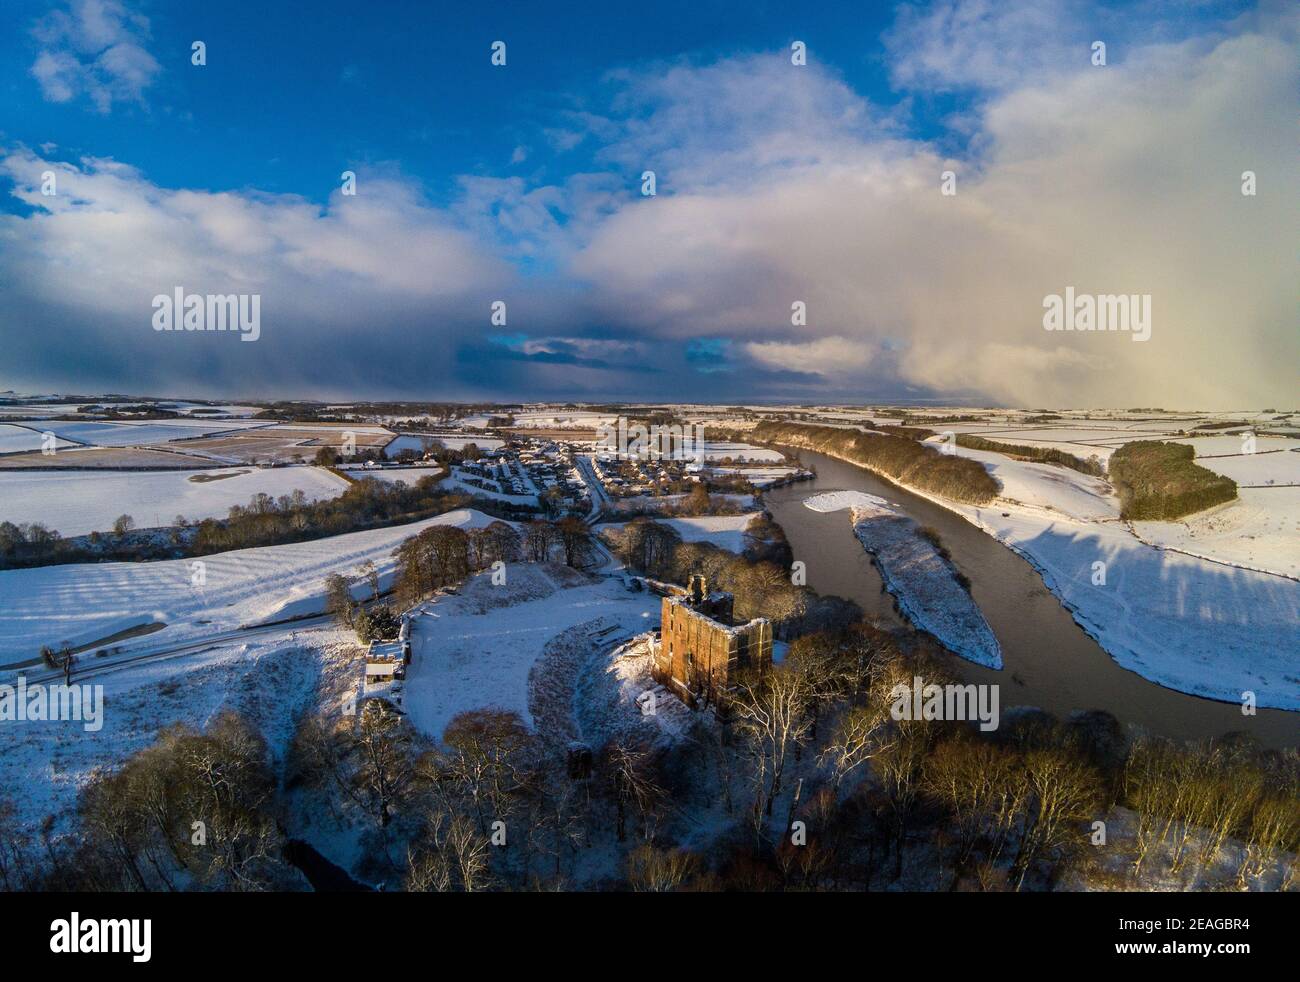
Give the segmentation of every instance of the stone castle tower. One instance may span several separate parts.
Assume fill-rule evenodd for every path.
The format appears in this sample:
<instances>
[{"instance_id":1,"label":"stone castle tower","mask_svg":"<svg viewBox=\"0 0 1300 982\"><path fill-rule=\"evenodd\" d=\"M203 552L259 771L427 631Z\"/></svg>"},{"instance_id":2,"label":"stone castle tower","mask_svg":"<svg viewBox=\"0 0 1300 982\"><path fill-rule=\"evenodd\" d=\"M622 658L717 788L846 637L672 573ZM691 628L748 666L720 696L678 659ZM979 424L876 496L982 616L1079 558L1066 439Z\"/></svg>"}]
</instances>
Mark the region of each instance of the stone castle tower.
<instances>
[{"instance_id":1,"label":"stone castle tower","mask_svg":"<svg viewBox=\"0 0 1300 982\"><path fill-rule=\"evenodd\" d=\"M736 672L752 668L763 670L770 668L772 660L772 628L767 618L757 618L741 625L733 624L734 597L729 593L718 591L709 593L704 575L693 575L687 589L681 593L663 598L661 608L661 639L655 651L653 677L689 705L717 705L724 701Z\"/></svg>"}]
</instances>

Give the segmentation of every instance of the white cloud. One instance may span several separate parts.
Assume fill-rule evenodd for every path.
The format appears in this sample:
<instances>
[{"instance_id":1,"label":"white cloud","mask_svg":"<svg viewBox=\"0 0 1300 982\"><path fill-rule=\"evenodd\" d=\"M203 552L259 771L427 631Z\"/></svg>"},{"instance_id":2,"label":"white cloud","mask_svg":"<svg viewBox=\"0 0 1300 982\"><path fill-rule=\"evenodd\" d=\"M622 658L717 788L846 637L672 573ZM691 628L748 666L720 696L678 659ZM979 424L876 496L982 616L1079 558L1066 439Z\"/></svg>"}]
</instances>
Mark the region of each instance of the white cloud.
<instances>
[{"instance_id":1,"label":"white cloud","mask_svg":"<svg viewBox=\"0 0 1300 982\"><path fill-rule=\"evenodd\" d=\"M885 34L891 77L901 87L941 91L969 87L1001 89L1009 87L1031 77L1088 64L1090 37L1086 30L1090 5L1080 0L941 0L927 5L901 5L894 26Z\"/></svg>"},{"instance_id":2,"label":"white cloud","mask_svg":"<svg viewBox=\"0 0 1300 982\"><path fill-rule=\"evenodd\" d=\"M743 346L746 353L755 361L769 367L818 374L837 381L843 381L843 376L860 372L872 363L874 352L859 340L836 336L827 336L810 341L752 342Z\"/></svg>"},{"instance_id":3,"label":"white cloud","mask_svg":"<svg viewBox=\"0 0 1300 982\"><path fill-rule=\"evenodd\" d=\"M890 349L903 381L943 391L974 391L1013 403L1240 406L1289 401L1297 358L1293 266L1299 217L1293 137L1295 94L1300 83L1296 14L1288 11L1242 24L1234 36L1131 47L1121 64L1047 71L1003 81L976 113L978 156L959 162L948 161L923 142L902 142L836 79L809 65L787 112L772 103L777 68L731 63L627 78L634 108L650 92L658 102L635 116L611 151L621 160L667 159L657 199L628 198L593 229L571 263L572 274L597 286L605 313L650 334L683 339L703 334L733 338L762 364L826 364L830 351ZM1152 294L1153 339L1137 344L1124 334L1054 335L1041 327L1043 297L1071 286L1080 292ZM755 81L749 100L729 97L731 73ZM790 328L789 309L795 299L808 303L808 328ZM1241 172L1259 174L1260 196L1240 194ZM957 196L940 195L940 173L958 172Z\"/></svg>"},{"instance_id":4,"label":"white cloud","mask_svg":"<svg viewBox=\"0 0 1300 982\"><path fill-rule=\"evenodd\" d=\"M100 113L109 113L114 102L144 102L144 93L160 70L159 64L144 46L149 38L149 23L147 19L130 11L120 0L71 0L66 10L58 9L36 23L32 33L42 46L30 71L40 84L44 98L54 102L67 102L85 94Z\"/></svg>"},{"instance_id":5,"label":"white cloud","mask_svg":"<svg viewBox=\"0 0 1300 982\"><path fill-rule=\"evenodd\" d=\"M451 371L450 351L467 322L488 328L489 300L509 290L515 278L507 265L493 258L444 212L427 204L414 186L398 178L363 174L356 197L333 193L326 208L293 195L175 190L155 185L138 171L117 161L86 158L77 164L49 161L22 147L0 155L0 176L14 183L16 196L36 210L28 216L0 215L0 292L7 294L4 333L14 365L39 360L49 372L85 370L90 356L107 372L120 362L135 380L172 378L251 385L277 380L284 385L311 375L381 377L389 364L408 379L416 363L426 365L430 380ZM193 293L259 293L262 297L262 340L252 345L212 344L209 338L178 338L151 330L151 298L180 286ZM58 195L41 195L41 173L55 171Z\"/></svg>"}]
</instances>

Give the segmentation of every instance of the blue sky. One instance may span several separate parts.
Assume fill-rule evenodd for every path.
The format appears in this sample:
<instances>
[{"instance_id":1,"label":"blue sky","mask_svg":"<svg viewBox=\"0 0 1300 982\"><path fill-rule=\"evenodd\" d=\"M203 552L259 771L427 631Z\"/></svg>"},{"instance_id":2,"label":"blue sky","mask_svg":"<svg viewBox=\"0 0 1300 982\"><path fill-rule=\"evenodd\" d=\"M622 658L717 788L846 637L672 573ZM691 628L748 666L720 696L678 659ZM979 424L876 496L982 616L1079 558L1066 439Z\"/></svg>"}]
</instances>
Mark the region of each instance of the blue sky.
<instances>
[{"instance_id":1,"label":"blue sky","mask_svg":"<svg viewBox=\"0 0 1300 982\"><path fill-rule=\"evenodd\" d=\"M176 4L136 0L10 1L0 52L0 332L11 355L0 388L344 397L798 400L965 399L986 402L1104 404L1147 392L1149 401L1222 404L1286 388L1274 356L1294 342L1294 307L1279 258L1294 243L1293 204L1242 199L1241 172L1252 168L1273 196L1292 181L1296 15L1286 4L1006 2L602 5L337 3ZM1161 317L1147 346L1117 337L1063 339L1041 331L1042 297L1065 287L1152 295ZM248 346L229 336L156 334L149 325L150 298L178 286L202 293L256 292L263 298L262 338ZM1218 330L1247 308L1235 355L1223 357ZM1214 366L1207 378L1170 372L1174 359ZM59 195L40 195L40 174L58 174ZM357 196L340 195L342 171L357 173ZM191 41L207 44L207 65L190 65ZM957 195L940 196L942 172L957 174ZM506 300L508 324L491 324L488 308ZM655 171L657 195L641 194L642 171ZM491 65L491 44L506 42L506 66ZM791 64L793 42L806 44L807 65ZM792 303L806 303L807 323L791 323ZM1106 43L1106 65L1093 62L1095 40ZM1179 229L1173 247L1154 228Z\"/></svg>"}]
</instances>

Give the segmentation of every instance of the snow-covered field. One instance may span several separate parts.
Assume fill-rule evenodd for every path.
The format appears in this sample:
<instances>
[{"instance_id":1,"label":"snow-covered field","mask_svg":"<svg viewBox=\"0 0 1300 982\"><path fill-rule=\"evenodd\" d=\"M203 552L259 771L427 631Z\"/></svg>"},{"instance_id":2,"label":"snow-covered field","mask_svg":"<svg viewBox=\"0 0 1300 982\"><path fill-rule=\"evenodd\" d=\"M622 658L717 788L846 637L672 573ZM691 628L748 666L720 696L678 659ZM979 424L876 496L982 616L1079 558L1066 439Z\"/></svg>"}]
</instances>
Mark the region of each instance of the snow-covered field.
<instances>
[{"instance_id":1,"label":"snow-covered field","mask_svg":"<svg viewBox=\"0 0 1300 982\"><path fill-rule=\"evenodd\" d=\"M1142 521L1133 523L1137 536L1149 543L1249 569L1278 573L1300 579L1300 487L1250 488L1240 488L1238 500L1171 522Z\"/></svg>"},{"instance_id":2,"label":"snow-covered field","mask_svg":"<svg viewBox=\"0 0 1300 982\"><path fill-rule=\"evenodd\" d=\"M556 429L576 429L591 430L603 424L615 425L619 416L615 414L586 411L541 411L514 413L514 426L521 428ZM485 416L478 425L486 425L487 420ZM471 421L467 417L466 424Z\"/></svg>"},{"instance_id":3,"label":"snow-covered field","mask_svg":"<svg viewBox=\"0 0 1300 982\"><path fill-rule=\"evenodd\" d=\"M1248 554L1259 569L1287 571L1297 566L1296 535L1269 536L1269 528L1295 528L1296 513L1285 499L1249 497L1181 523L1139 523L1138 533L1146 540L1176 547L1196 539L1194 551L1212 561L1148 545L1118 519L1118 503L1102 481L1065 468L1012 460L999 454L957 448L957 454L982 461L1003 486L1002 494L988 506L979 507L932 499L961 514L1027 558L1084 629L1123 666L1170 688L1227 701L1241 701L1243 692L1254 691L1260 706L1300 710L1300 583L1284 577L1228 565ZM1268 489L1258 495L1277 495L1286 489ZM1105 583L1094 583L1101 569Z\"/></svg>"},{"instance_id":4,"label":"snow-covered field","mask_svg":"<svg viewBox=\"0 0 1300 982\"><path fill-rule=\"evenodd\" d=\"M59 437L73 442L108 447L117 447L153 444L220 433L267 427L267 423L225 419L221 420L177 419L133 422L78 421L74 422L50 421L42 423L42 429L52 431Z\"/></svg>"},{"instance_id":5,"label":"snow-covered field","mask_svg":"<svg viewBox=\"0 0 1300 982\"><path fill-rule=\"evenodd\" d=\"M1281 450L1265 452L1273 441L1261 445L1256 453L1233 456L1218 456L1198 457L1195 463L1214 472L1235 480L1240 488L1285 485L1300 485L1300 450Z\"/></svg>"},{"instance_id":6,"label":"snow-covered field","mask_svg":"<svg viewBox=\"0 0 1300 982\"><path fill-rule=\"evenodd\" d=\"M0 471L0 521L41 522L67 537L108 530L119 515L130 514L139 528L169 526L179 514L192 521L226 516L231 505L246 505L254 494L263 493L276 497L301 489L310 501L338 496L347 483L329 471L307 465L273 469L239 468L198 472L31 471L27 470Z\"/></svg>"},{"instance_id":7,"label":"snow-covered field","mask_svg":"<svg viewBox=\"0 0 1300 982\"><path fill-rule=\"evenodd\" d=\"M759 513L753 512L747 514L670 518L656 518L655 522L672 527L680 534L683 542L695 542L706 541L737 554L742 553L746 545L744 530ZM623 527L621 522L597 527L602 528Z\"/></svg>"},{"instance_id":8,"label":"snow-covered field","mask_svg":"<svg viewBox=\"0 0 1300 982\"><path fill-rule=\"evenodd\" d=\"M379 570L382 588L391 585L394 570L393 551L403 540L429 526L447 524L465 528L487 526L493 519L476 511L462 509L419 522L298 543L225 552L193 559L154 562L78 564L0 571L0 665L34 658L43 644L80 646L140 625L163 622L168 627L131 646L137 650L156 650L198 637L274 620L320 613L324 608L323 580L329 573L352 574L366 561L373 561Z\"/></svg>"},{"instance_id":9,"label":"snow-covered field","mask_svg":"<svg viewBox=\"0 0 1300 982\"><path fill-rule=\"evenodd\" d=\"M1058 514L1085 521L1119 520L1119 502L1107 482L1065 467L1015 460L998 452L973 450L957 447L957 455L974 459L983 464L1001 486L999 499L1020 505L1025 509Z\"/></svg>"},{"instance_id":10,"label":"snow-covered field","mask_svg":"<svg viewBox=\"0 0 1300 982\"><path fill-rule=\"evenodd\" d=\"M80 722L28 721L6 723L0 763L0 788L22 790L5 798L16 807L16 818L34 844L36 829L47 816L54 816L54 831L66 831L79 789L97 768L112 767L154 742L161 727L177 722L201 729L223 711L235 710L255 724L266 740L273 758L284 759L299 712L310 704L320 669L320 660L313 646L338 644L338 632L331 627L290 636L289 631L240 643L228 644L178 659L147 662L122 671L98 675L87 681L104 686L102 729L88 733Z\"/></svg>"},{"instance_id":11,"label":"snow-covered field","mask_svg":"<svg viewBox=\"0 0 1300 982\"><path fill-rule=\"evenodd\" d=\"M401 434L386 445L384 451L386 456L392 458L407 449L420 454L425 453L428 446L433 443L439 443L450 450L463 450L467 444L474 443L480 450L497 449L504 445L504 440L487 437L410 434Z\"/></svg>"},{"instance_id":12,"label":"snow-covered field","mask_svg":"<svg viewBox=\"0 0 1300 982\"><path fill-rule=\"evenodd\" d=\"M356 479L373 479L389 482L403 482L409 485L413 485L424 476L435 476L445 473L445 469L435 465L423 466L367 469L363 467L356 467L344 468L347 473Z\"/></svg>"},{"instance_id":13,"label":"snow-covered field","mask_svg":"<svg viewBox=\"0 0 1300 982\"><path fill-rule=\"evenodd\" d=\"M506 585L493 587L489 574L479 574L456 596L445 596L423 606L412 627L413 658L403 693L403 706L416 728L439 740L448 722L460 712L490 706L514 711L532 725L539 696L547 711L566 718L572 710L561 691L550 705L544 697L546 680L534 678L533 690L542 685L542 692L530 692L530 673L547 648L560 634L592 621L600 622L574 640L579 658L592 646L613 650L615 643L656 626L660 600L651 594L627 592L616 578L594 580L561 567L515 564L508 567Z\"/></svg>"},{"instance_id":14,"label":"snow-covered field","mask_svg":"<svg viewBox=\"0 0 1300 982\"><path fill-rule=\"evenodd\" d=\"M786 479L795 474L799 473L799 467L713 467L712 471L719 474L740 475L752 483L757 488L763 488L775 483Z\"/></svg>"},{"instance_id":15,"label":"snow-covered field","mask_svg":"<svg viewBox=\"0 0 1300 982\"><path fill-rule=\"evenodd\" d=\"M734 443L705 441L704 450L705 458L710 461L719 461L729 458L735 461L765 462L780 463L785 457L779 451L751 446L743 443Z\"/></svg>"},{"instance_id":16,"label":"snow-covered field","mask_svg":"<svg viewBox=\"0 0 1300 982\"><path fill-rule=\"evenodd\" d=\"M40 451L43 447L43 435L45 431L41 426L31 427L0 423L0 454ZM56 437L52 444L56 450L74 446L66 440L60 439Z\"/></svg>"},{"instance_id":17,"label":"snow-covered field","mask_svg":"<svg viewBox=\"0 0 1300 982\"><path fill-rule=\"evenodd\" d=\"M995 501L991 507L950 506L1026 557L1042 574L1046 584L1072 612L1076 621L1120 664L1158 683L1185 692L1238 703L1246 691L1254 692L1261 707L1300 709L1300 583L1279 576L1238 569L1146 545L1120 523L1084 522L1045 516Z\"/></svg>"}]
</instances>

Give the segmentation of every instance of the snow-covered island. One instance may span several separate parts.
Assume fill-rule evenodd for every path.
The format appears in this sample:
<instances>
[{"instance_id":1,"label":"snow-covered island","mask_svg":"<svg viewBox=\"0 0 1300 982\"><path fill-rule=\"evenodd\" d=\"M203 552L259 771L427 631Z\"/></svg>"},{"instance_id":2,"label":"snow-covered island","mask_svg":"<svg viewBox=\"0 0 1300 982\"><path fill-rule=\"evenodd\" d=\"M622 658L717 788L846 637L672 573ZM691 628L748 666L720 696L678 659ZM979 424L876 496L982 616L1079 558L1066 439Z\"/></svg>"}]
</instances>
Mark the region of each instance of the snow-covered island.
<instances>
[{"instance_id":1,"label":"snow-covered island","mask_svg":"<svg viewBox=\"0 0 1300 982\"><path fill-rule=\"evenodd\" d=\"M814 495L803 503L812 510L826 512L849 508L855 536L873 558L888 591L893 595L901 612L920 629L930 633L954 653L976 664L995 669L1002 668L1001 648L988 623L938 545L925 535L918 524L877 496L852 490Z\"/></svg>"}]
</instances>

